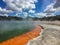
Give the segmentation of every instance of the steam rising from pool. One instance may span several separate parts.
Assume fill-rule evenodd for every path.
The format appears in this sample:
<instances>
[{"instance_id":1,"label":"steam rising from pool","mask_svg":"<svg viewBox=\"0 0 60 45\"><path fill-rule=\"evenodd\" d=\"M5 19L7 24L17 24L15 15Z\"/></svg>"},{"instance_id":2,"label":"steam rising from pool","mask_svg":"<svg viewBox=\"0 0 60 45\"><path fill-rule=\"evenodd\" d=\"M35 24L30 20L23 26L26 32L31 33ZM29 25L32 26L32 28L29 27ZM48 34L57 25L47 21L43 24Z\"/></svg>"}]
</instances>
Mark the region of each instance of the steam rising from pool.
<instances>
[{"instance_id":1,"label":"steam rising from pool","mask_svg":"<svg viewBox=\"0 0 60 45\"><path fill-rule=\"evenodd\" d=\"M0 33L7 31L13 30L16 29L21 29L29 27L32 28L34 27L33 23L30 22L32 21L0 21Z\"/></svg>"},{"instance_id":2,"label":"steam rising from pool","mask_svg":"<svg viewBox=\"0 0 60 45\"><path fill-rule=\"evenodd\" d=\"M0 21L0 42L7 40L15 36L17 36L27 32L32 30L33 28L34 30L34 26L33 22L29 21Z\"/></svg>"}]
</instances>

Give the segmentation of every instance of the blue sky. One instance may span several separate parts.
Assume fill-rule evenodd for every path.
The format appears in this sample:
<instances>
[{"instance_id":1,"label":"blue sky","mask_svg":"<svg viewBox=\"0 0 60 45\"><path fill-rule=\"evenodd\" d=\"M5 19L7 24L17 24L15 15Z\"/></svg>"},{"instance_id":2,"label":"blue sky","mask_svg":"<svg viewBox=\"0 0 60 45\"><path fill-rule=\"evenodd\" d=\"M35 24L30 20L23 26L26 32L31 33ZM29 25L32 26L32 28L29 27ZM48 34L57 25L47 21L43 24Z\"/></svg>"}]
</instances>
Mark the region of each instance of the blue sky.
<instances>
[{"instance_id":1,"label":"blue sky","mask_svg":"<svg viewBox=\"0 0 60 45\"><path fill-rule=\"evenodd\" d=\"M0 0L0 7L5 8L6 7L6 3L4 2L2 1L4 0Z\"/></svg>"},{"instance_id":2,"label":"blue sky","mask_svg":"<svg viewBox=\"0 0 60 45\"><path fill-rule=\"evenodd\" d=\"M45 0L47 1L43 0L38 0L38 3L36 3L36 11L39 12L43 12L47 5L48 5L54 2L53 0Z\"/></svg>"},{"instance_id":3,"label":"blue sky","mask_svg":"<svg viewBox=\"0 0 60 45\"><path fill-rule=\"evenodd\" d=\"M9 16L21 16L21 17L24 17L25 16L26 17L27 15L30 15L30 16L39 16L37 14L42 14L42 13L44 14L43 12L44 12L45 9L46 9L46 11L48 11L48 9L47 8L51 8L49 10L51 9L51 11L50 12L52 12L53 9L55 11L55 14L59 14L60 12L58 12L58 11L56 12L56 8L54 8L54 5L51 4L54 4L55 1L54 0L27 0L26 2L25 0L10 0L10 1L9 0L0 0L0 15L6 15L7 16L9 15ZM56 2L58 2L56 1ZM22 4L20 5L20 4ZM25 2L24 1L25 1ZM50 5L51 5L51 6ZM60 6L59 6L60 7ZM52 8L53 7L53 8ZM60 9L60 8L59 8ZM54 9L55 9L55 10ZM47 12L46 12L47 13ZM25 15L24 15L25 14ZM36 15L35 15L36 14Z\"/></svg>"}]
</instances>

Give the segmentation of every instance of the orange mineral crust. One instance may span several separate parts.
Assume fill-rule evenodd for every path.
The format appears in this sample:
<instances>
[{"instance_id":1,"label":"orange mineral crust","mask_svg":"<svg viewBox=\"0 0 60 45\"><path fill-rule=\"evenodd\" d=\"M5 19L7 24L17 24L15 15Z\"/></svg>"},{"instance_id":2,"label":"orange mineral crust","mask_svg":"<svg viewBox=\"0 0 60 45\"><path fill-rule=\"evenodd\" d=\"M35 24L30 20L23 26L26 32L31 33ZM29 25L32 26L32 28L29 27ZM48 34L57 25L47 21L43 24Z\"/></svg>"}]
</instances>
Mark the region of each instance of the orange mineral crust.
<instances>
[{"instance_id":1,"label":"orange mineral crust","mask_svg":"<svg viewBox=\"0 0 60 45\"><path fill-rule=\"evenodd\" d=\"M36 26L35 29L31 30L32 31L25 33L27 34L23 34L21 35L8 40L1 43L0 44L1 45L24 45L30 40L38 36L39 36L39 35L41 31L41 27L40 26Z\"/></svg>"}]
</instances>

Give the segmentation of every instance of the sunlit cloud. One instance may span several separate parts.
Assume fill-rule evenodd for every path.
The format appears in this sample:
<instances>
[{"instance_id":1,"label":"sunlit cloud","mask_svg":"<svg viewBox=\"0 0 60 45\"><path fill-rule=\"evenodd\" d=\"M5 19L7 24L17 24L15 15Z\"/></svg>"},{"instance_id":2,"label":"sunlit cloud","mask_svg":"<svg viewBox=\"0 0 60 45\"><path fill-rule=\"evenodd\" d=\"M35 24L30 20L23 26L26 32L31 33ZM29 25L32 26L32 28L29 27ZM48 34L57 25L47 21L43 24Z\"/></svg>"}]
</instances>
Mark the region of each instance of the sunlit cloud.
<instances>
[{"instance_id":1,"label":"sunlit cloud","mask_svg":"<svg viewBox=\"0 0 60 45\"><path fill-rule=\"evenodd\" d=\"M23 12L22 11L22 9L31 9L35 8L35 4L34 3L38 1L36 0L3 0L7 5L7 9L9 9L13 11Z\"/></svg>"}]
</instances>

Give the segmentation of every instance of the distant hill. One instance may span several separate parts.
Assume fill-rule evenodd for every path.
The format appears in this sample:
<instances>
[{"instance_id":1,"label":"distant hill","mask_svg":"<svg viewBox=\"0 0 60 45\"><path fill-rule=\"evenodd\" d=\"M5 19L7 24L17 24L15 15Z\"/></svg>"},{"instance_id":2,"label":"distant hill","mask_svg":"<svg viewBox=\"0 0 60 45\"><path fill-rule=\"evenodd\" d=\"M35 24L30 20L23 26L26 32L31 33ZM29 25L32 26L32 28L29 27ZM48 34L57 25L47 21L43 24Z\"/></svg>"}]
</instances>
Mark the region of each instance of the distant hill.
<instances>
[{"instance_id":1,"label":"distant hill","mask_svg":"<svg viewBox=\"0 0 60 45\"><path fill-rule=\"evenodd\" d=\"M13 16L7 16L9 17L4 16L0 16L0 20L35 20L33 21L37 20L46 21L52 21L59 20L60 22L60 15L56 15L58 16L53 16L40 18L36 17L29 17L29 16L25 18Z\"/></svg>"},{"instance_id":2,"label":"distant hill","mask_svg":"<svg viewBox=\"0 0 60 45\"><path fill-rule=\"evenodd\" d=\"M52 16L48 17L38 18L37 17L33 18L33 20L37 20L46 21L52 21L59 20L60 22L60 15L56 15L58 16Z\"/></svg>"},{"instance_id":3,"label":"distant hill","mask_svg":"<svg viewBox=\"0 0 60 45\"><path fill-rule=\"evenodd\" d=\"M0 16L0 20L23 20L23 18L21 17L11 16L5 17L7 16Z\"/></svg>"},{"instance_id":4,"label":"distant hill","mask_svg":"<svg viewBox=\"0 0 60 45\"><path fill-rule=\"evenodd\" d=\"M39 20L42 20L52 21L59 20L60 22L60 15L55 16L45 17L44 17Z\"/></svg>"}]
</instances>

